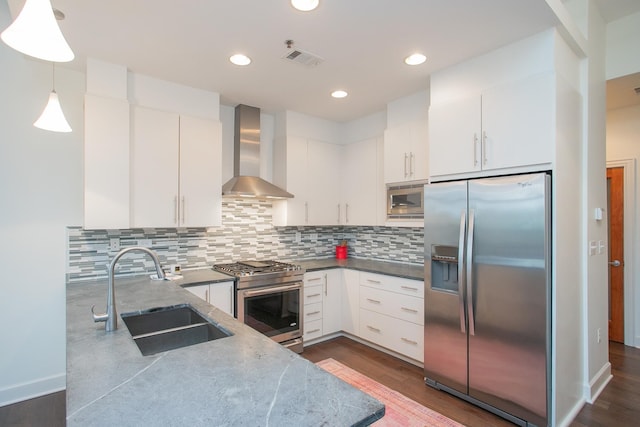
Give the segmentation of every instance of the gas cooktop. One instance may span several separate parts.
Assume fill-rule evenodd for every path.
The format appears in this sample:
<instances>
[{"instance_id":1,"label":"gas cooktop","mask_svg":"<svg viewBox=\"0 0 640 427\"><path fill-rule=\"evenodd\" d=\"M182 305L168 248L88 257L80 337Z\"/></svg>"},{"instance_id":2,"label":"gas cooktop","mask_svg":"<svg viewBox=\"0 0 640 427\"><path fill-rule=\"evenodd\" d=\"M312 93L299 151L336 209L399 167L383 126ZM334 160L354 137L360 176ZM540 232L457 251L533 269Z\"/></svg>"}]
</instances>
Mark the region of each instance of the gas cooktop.
<instances>
[{"instance_id":1,"label":"gas cooktop","mask_svg":"<svg viewBox=\"0 0 640 427\"><path fill-rule=\"evenodd\" d=\"M217 264L213 266L214 269L221 272L238 277L252 276L257 275L279 273L294 272L303 270L299 265L269 260L265 261L251 261L245 261L223 264Z\"/></svg>"}]
</instances>

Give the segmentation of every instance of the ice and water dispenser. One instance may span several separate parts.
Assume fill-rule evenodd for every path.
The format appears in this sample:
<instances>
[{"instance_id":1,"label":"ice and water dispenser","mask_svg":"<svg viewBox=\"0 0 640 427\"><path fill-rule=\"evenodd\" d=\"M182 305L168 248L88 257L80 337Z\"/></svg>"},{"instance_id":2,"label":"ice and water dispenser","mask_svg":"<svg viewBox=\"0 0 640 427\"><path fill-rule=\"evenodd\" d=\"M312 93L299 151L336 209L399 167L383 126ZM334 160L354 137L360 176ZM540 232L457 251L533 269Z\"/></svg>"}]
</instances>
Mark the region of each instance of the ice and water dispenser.
<instances>
[{"instance_id":1,"label":"ice and water dispenser","mask_svg":"<svg viewBox=\"0 0 640 427\"><path fill-rule=\"evenodd\" d=\"M431 245L431 289L444 291L458 293L458 247L442 245Z\"/></svg>"}]
</instances>

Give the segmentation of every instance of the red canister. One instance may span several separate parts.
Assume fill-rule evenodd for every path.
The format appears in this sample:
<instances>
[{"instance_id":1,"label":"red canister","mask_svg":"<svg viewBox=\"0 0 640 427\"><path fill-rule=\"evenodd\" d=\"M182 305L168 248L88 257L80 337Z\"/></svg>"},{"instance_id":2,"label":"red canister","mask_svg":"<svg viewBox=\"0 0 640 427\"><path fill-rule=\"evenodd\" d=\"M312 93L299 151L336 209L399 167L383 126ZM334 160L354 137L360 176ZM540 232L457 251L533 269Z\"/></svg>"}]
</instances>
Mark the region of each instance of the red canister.
<instances>
[{"instance_id":1,"label":"red canister","mask_svg":"<svg viewBox=\"0 0 640 427\"><path fill-rule=\"evenodd\" d=\"M338 245L337 247L336 245L336 252L335 257L336 255L336 259L347 259L347 246Z\"/></svg>"}]
</instances>

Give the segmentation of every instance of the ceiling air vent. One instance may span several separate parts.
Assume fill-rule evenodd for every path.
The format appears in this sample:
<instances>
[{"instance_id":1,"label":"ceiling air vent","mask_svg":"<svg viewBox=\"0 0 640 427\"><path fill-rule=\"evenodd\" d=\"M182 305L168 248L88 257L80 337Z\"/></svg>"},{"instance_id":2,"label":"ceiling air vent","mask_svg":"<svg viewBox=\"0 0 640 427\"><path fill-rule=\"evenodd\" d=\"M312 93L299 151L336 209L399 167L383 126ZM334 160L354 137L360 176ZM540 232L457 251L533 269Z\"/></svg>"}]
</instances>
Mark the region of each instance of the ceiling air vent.
<instances>
[{"instance_id":1,"label":"ceiling air vent","mask_svg":"<svg viewBox=\"0 0 640 427\"><path fill-rule=\"evenodd\" d=\"M290 61L310 67L314 67L322 63L324 59L314 54L298 49L292 49L287 51L287 52L282 58L286 60Z\"/></svg>"}]
</instances>

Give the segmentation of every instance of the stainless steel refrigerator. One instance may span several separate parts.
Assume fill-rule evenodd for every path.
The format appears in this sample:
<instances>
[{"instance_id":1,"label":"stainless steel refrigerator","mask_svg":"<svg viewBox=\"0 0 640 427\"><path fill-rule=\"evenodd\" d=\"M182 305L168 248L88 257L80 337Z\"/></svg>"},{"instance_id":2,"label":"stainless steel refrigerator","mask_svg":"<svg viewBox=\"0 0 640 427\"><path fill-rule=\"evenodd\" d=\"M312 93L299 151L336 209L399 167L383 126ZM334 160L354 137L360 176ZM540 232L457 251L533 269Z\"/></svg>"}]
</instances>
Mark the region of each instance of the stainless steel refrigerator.
<instances>
[{"instance_id":1,"label":"stainless steel refrigerator","mask_svg":"<svg viewBox=\"0 0 640 427\"><path fill-rule=\"evenodd\" d=\"M519 425L547 426L549 418L550 376L551 284L550 253L551 249L550 176L544 173L426 184L424 197L425 275L425 304L424 359L425 381L428 385L446 391L500 415Z\"/></svg>"}]
</instances>

